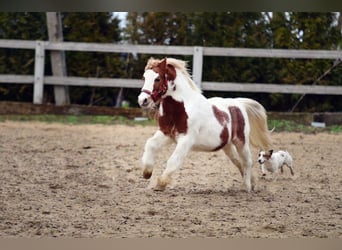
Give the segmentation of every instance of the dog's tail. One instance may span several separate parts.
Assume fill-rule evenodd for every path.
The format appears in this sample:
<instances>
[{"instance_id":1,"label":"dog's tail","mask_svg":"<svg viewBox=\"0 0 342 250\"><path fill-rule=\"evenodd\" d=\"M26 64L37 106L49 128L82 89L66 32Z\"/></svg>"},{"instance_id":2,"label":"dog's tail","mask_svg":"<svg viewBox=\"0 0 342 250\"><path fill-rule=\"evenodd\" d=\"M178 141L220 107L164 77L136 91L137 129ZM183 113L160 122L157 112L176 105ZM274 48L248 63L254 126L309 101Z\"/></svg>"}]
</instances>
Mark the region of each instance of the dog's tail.
<instances>
[{"instance_id":1,"label":"dog's tail","mask_svg":"<svg viewBox=\"0 0 342 250\"><path fill-rule=\"evenodd\" d=\"M268 129L267 120L267 114L265 108L258 102L254 100L247 98L238 98L240 102L244 105L247 113L250 125L250 142L253 146L257 148L261 148L265 150L272 148L272 141L270 135L271 131Z\"/></svg>"}]
</instances>

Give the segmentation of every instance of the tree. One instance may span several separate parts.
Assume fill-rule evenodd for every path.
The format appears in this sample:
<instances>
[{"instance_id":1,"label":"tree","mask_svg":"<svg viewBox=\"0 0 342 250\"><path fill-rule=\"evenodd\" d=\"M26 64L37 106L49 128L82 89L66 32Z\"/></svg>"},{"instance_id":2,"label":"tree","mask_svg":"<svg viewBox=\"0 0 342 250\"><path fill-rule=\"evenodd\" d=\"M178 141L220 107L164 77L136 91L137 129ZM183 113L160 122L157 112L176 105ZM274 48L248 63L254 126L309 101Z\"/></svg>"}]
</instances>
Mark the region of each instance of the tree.
<instances>
[{"instance_id":1,"label":"tree","mask_svg":"<svg viewBox=\"0 0 342 250\"><path fill-rule=\"evenodd\" d=\"M121 38L120 36L119 19L110 12L83 12L81 13L63 13L64 37L64 41L85 42L112 43L120 42ZM125 62L120 54L87 52L66 52L66 61L69 76L90 77L123 77L128 76L125 67ZM118 93L118 89L106 88L82 87L70 87L71 102L81 104L91 104L115 106L115 97Z\"/></svg>"},{"instance_id":2,"label":"tree","mask_svg":"<svg viewBox=\"0 0 342 250\"><path fill-rule=\"evenodd\" d=\"M135 44L168 45L185 45L190 36L188 32L189 30L189 26L187 14L183 13L163 12L145 12L141 13L133 12L129 12L127 18L127 27L125 31L126 35L125 38L131 43Z\"/></svg>"},{"instance_id":3,"label":"tree","mask_svg":"<svg viewBox=\"0 0 342 250\"><path fill-rule=\"evenodd\" d=\"M334 25L337 17L335 13L303 13L290 12L286 13L273 13L273 18L271 19L270 26L273 38L273 48L302 49L337 49L338 44L341 39L341 33L339 33L336 25ZM332 66L333 62L330 60L308 60L276 59L274 66L274 71L277 77L275 80L279 83L289 84L310 85L314 83L320 85L326 85L331 84L329 77L323 78L320 82L315 81ZM313 95L303 101L300 110L319 111L331 110L333 108L330 104L330 97ZM301 96L297 94L292 95L270 94L270 105L278 109L282 110L291 109L290 103L294 104ZM328 101L322 101L323 98ZM320 102L320 106L316 104Z\"/></svg>"},{"instance_id":4,"label":"tree","mask_svg":"<svg viewBox=\"0 0 342 250\"><path fill-rule=\"evenodd\" d=\"M84 42L115 43L125 42L135 44L206 46L252 48L311 49L326 49L331 50L341 48L342 42L341 30L342 24L342 16L336 13L280 12L195 12L185 13L155 12L129 13L126 20L127 26L123 31L119 27L119 20L110 12L100 12L76 13L68 12L63 14L64 34L65 41ZM331 60L310 60L261 58L205 57L203 71L203 80L222 82L248 82L298 84L342 85L341 66L336 67L319 81L315 81L335 63ZM151 55L80 52L68 51L66 55L67 71L68 76L101 77L141 78L147 60ZM10 39L47 40L46 19L45 13L0 13L0 38ZM0 49L0 74L33 74L34 66L34 51L6 49ZM102 88L70 87L71 102L81 104L114 105L118 89ZM216 96L233 97L239 95L250 97L259 101L270 110L288 110L300 97L299 95L239 93L204 92L206 96ZM314 96L303 98L297 110L304 111L332 111L342 109L342 104L336 96ZM32 101L32 85L16 84L1 84L0 89L1 100ZM129 89L123 94L135 105L139 90ZM191 72L192 56L173 56L188 61ZM47 56L45 73L51 74L48 54ZM152 55L155 57L163 57L166 55Z\"/></svg>"},{"instance_id":5,"label":"tree","mask_svg":"<svg viewBox=\"0 0 342 250\"><path fill-rule=\"evenodd\" d=\"M121 31L118 26L119 22L118 18L114 17L111 12L105 13L69 13L63 13L64 35L65 41L86 42L118 42L121 40L120 33ZM115 55L102 53L72 52L66 52L67 72L69 76L100 77L124 77L128 75L125 69L125 62L120 54ZM46 20L46 13L0 13L0 38L7 39L42 40L48 40ZM34 51L3 49L0 52L0 72L6 74L34 74ZM73 103L86 104L97 102L98 105L113 105L117 89L99 88L72 87L70 90L71 100ZM32 102L33 85L11 84L0 86L0 96L2 100L27 101ZM46 67L45 71L46 75L51 74L50 58L47 50L46 57ZM45 86L45 101L47 97L51 101L53 95L51 86Z\"/></svg>"},{"instance_id":6,"label":"tree","mask_svg":"<svg viewBox=\"0 0 342 250\"><path fill-rule=\"evenodd\" d=\"M263 15L260 13L243 13L215 12L181 13L145 12L147 13L129 13L127 20L126 38L130 43L168 45L212 46L225 47L265 47L268 42L267 34L263 31L265 24ZM247 66L246 59L242 60L229 58L206 58L203 73L205 80L223 81L227 80L247 80L252 81L257 78L253 72L253 67ZM237 64L246 69L241 79L241 74L235 70ZM138 65L142 70L146 62L145 57L141 56L144 60ZM177 57L188 60L190 66L192 61L192 57L185 57L177 56ZM139 72L141 77L142 72Z\"/></svg>"},{"instance_id":7,"label":"tree","mask_svg":"<svg viewBox=\"0 0 342 250\"><path fill-rule=\"evenodd\" d=\"M255 12L251 13L217 12L175 13L147 12L143 13L129 13L127 21L126 37L130 43L147 44L170 45L214 46L223 47L266 48L299 49L336 49L341 40L341 35L336 27L336 15L332 13L301 13L289 12L261 13ZM251 82L297 84L311 84L331 66L331 60L304 60L282 59L248 58L206 57L204 61L203 72L203 80L207 81L230 82ZM207 96L219 95L227 97L242 95L257 99L270 109L275 110L289 110L296 101L300 95L235 93L205 92ZM134 66L134 72L138 73L137 77L141 76L148 55L140 55ZM301 110L310 109L310 100L315 100L316 96L304 101ZM329 78L325 78L317 84L327 84L331 82ZM325 104L323 109L327 109L329 105ZM184 58L191 62L192 58Z\"/></svg>"},{"instance_id":8,"label":"tree","mask_svg":"<svg viewBox=\"0 0 342 250\"><path fill-rule=\"evenodd\" d=\"M261 48L268 47L268 39L267 37L264 16L255 12L252 13L208 12L196 13L194 19L194 29L193 33L194 37L193 45L207 46L224 47ZM261 80L257 68L253 66L258 59L246 58L211 57L206 59L203 72L205 80L218 81L226 81L253 82Z\"/></svg>"},{"instance_id":9,"label":"tree","mask_svg":"<svg viewBox=\"0 0 342 250\"><path fill-rule=\"evenodd\" d=\"M191 21L188 17L188 14L182 13L158 12L145 12L141 13L131 12L127 14L126 27L124 30L124 38L128 43L133 44L169 45L187 45L192 37L191 32ZM153 55L139 54L140 55L130 54L126 56L129 58L128 71L132 73L131 77L140 79L142 77L145 65L149 57L153 56L157 58L165 57L165 55ZM136 106L136 98L139 93L139 90L130 90L130 92L127 96ZM178 58L190 61L192 58L188 56L182 56L174 55Z\"/></svg>"},{"instance_id":10,"label":"tree","mask_svg":"<svg viewBox=\"0 0 342 250\"><path fill-rule=\"evenodd\" d=\"M12 39L35 40L47 40L47 35L46 20L45 13L37 12L19 12L21 13L13 12L0 12L0 39ZM28 50L0 49L0 74L28 74L33 75L34 69L34 50ZM6 100L17 101L32 102L33 96L32 94L33 90L33 85L19 84L0 84L0 100Z\"/></svg>"}]
</instances>

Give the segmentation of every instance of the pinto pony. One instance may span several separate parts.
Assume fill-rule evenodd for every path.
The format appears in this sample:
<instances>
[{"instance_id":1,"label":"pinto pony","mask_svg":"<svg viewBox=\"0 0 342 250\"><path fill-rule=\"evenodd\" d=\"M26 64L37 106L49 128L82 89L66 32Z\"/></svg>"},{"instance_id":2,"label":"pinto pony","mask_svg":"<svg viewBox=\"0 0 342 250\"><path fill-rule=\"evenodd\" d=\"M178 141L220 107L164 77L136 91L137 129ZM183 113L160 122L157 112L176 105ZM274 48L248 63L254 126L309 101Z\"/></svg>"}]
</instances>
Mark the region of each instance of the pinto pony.
<instances>
[{"instance_id":1,"label":"pinto pony","mask_svg":"<svg viewBox=\"0 0 342 250\"><path fill-rule=\"evenodd\" d=\"M252 99L242 98L207 98L202 95L200 90L192 80L186 68L186 62L172 58L167 58L160 60L150 58L146 65L144 75L144 84L138 99L139 105L143 108L158 108L158 122L159 128L153 136L147 140L142 158L144 178L149 179L152 174L156 155L161 147L176 141L176 148L167 162L166 167L162 174L157 180L156 190L163 191L171 180L172 175L182 164L190 150L207 151L216 151L222 149L240 171L248 192L254 189L255 181L252 177L252 158L250 148L250 144L256 147L265 149L270 147L270 133L267 126L267 115L262 105Z\"/></svg>"}]
</instances>

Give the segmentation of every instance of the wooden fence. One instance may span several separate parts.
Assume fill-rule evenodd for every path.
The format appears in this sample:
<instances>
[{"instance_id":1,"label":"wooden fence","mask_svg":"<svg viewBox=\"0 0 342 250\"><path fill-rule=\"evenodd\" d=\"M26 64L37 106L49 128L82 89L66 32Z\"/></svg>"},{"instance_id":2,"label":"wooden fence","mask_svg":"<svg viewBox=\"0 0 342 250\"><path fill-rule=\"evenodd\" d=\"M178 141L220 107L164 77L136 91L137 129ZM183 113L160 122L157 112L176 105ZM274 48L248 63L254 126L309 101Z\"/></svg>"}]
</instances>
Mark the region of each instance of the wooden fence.
<instances>
[{"instance_id":1,"label":"wooden fence","mask_svg":"<svg viewBox=\"0 0 342 250\"><path fill-rule=\"evenodd\" d=\"M140 45L118 44L93 43L60 42L44 41L12 40L0 40L0 48L21 49L30 49L35 50L35 60L34 75L22 75L0 74L0 83L13 83L34 84L33 104L41 104L43 100L43 90L45 84L57 86L81 86L106 87L141 88L142 84L141 79L103 78L93 78L58 76L44 76L45 54L45 50L56 51L72 51L95 52L126 53L169 55L175 56L180 55L189 55L193 56L193 60L192 75L195 82L203 91L221 91L244 92L283 93L317 94L336 95L342 95L342 86L297 85L250 83L222 82L210 82L202 81L203 56L248 57L275 58L320 59L325 59L338 60L342 59L342 51L332 50L300 50L266 49L230 48L209 47L187 46L172 46Z\"/></svg>"}]
</instances>

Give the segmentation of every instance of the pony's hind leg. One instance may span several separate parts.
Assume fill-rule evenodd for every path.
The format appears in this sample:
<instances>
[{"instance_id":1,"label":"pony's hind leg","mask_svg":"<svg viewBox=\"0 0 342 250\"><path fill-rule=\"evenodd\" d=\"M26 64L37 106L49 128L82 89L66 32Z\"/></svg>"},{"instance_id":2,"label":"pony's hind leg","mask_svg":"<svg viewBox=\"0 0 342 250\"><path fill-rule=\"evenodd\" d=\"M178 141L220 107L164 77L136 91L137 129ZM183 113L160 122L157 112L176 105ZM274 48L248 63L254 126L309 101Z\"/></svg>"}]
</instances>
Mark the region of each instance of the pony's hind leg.
<instances>
[{"instance_id":1,"label":"pony's hind leg","mask_svg":"<svg viewBox=\"0 0 342 250\"><path fill-rule=\"evenodd\" d=\"M241 160L238 154L234 145L230 144L227 144L223 149L224 152L238 169L239 169L241 175L243 178L244 173L243 168L241 162Z\"/></svg>"},{"instance_id":2,"label":"pony's hind leg","mask_svg":"<svg viewBox=\"0 0 342 250\"><path fill-rule=\"evenodd\" d=\"M236 144L237 151L238 153L242 162L243 170L243 177L247 190L247 192L254 190L256 182L256 180L254 176L252 174L252 157L251 152L249 147L249 143L244 143L243 146L240 142Z\"/></svg>"},{"instance_id":3,"label":"pony's hind leg","mask_svg":"<svg viewBox=\"0 0 342 250\"><path fill-rule=\"evenodd\" d=\"M142 157L143 169L143 176L145 179L149 179L152 175L153 169L155 162L155 157L157 152L160 148L161 147L169 143L170 142L170 138L166 136L160 131L158 130L152 137L147 140L144 148L144 152Z\"/></svg>"},{"instance_id":4,"label":"pony's hind leg","mask_svg":"<svg viewBox=\"0 0 342 250\"><path fill-rule=\"evenodd\" d=\"M244 159L240 157L239 151L238 153L236 146L232 144L227 144L223 149L223 150L233 163L239 170L241 175L244 180L246 186L247 186L247 190L251 189L252 190L254 189L256 182L256 177L252 174L250 169L250 173L246 173L246 168L245 166L247 165L246 160L242 160ZM251 155L249 152L250 158L250 167L252 164L251 159Z\"/></svg>"}]
</instances>

